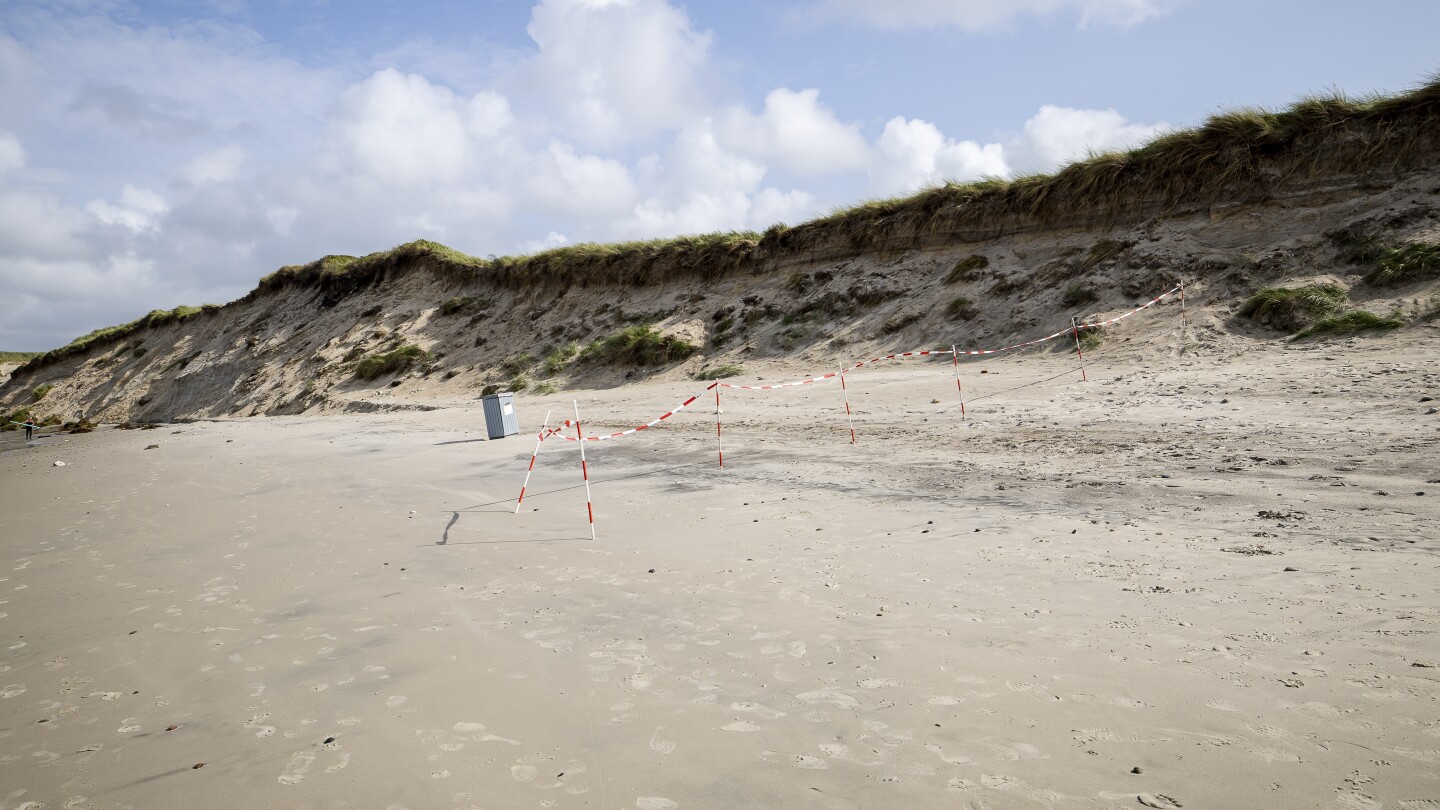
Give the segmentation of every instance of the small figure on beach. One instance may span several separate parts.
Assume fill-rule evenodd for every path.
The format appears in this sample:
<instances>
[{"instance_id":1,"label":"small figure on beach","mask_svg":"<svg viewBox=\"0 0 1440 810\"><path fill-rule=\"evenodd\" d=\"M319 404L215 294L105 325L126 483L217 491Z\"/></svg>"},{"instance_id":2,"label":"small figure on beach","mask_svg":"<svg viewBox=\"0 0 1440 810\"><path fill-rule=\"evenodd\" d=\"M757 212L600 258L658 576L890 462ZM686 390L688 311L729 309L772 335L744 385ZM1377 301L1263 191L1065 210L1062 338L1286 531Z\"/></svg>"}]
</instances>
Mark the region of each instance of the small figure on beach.
<instances>
[{"instance_id":1,"label":"small figure on beach","mask_svg":"<svg viewBox=\"0 0 1440 810\"><path fill-rule=\"evenodd\" d=\"M35 425L33 418L27 418L23 425L25 432L25 438L27 442L33 440L33 432Z\"/></svg>"}]
</instances>

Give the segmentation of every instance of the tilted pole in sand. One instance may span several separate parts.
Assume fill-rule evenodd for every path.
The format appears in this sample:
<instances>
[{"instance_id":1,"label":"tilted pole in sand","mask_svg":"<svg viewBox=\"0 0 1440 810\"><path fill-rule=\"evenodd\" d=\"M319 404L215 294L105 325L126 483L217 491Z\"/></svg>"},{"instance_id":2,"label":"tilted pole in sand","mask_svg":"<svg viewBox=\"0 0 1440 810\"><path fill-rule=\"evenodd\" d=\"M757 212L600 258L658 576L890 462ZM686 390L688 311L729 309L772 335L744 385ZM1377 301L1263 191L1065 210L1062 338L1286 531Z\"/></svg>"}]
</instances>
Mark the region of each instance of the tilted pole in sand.
<instances>
[{"instance_id":1,"label":"tilted pole in sand","mask_svg":"<svg viewBox=\"0 0 1440 810\"><path fill-rule=\"evenodd\" d=\"M715 392L716 410L717 455L719 463L719 467L723 470L723 448L721 436L721 397L720 393L721 385L717 382L713 387Z\"/></svg>"},{"instance_id":2,"label":"tilted pole in sand","mask_svg":"<svg viewBox=\"0 0 1440 810\"><path fill-rule=\"evenodd\" d=\"M1181 308L1182 320L1182 327L1188 330L1188 318L1186 310L1184 287L1183 277L1178 281L1179 291L1179 299Z\"/></svg>"},{"instance_id":3,"label":"tilted pole in sand","mask_svg":"<svg viewBox=\"0 0 1440 810\"><path fill-rule=\"evenodd\" d=\"M839 376L842 387L842 393L844 400L847 418L849 425L850 436L852 444L856 444L856 438L853 423L853 418L850 405L848 399L848 388L846 384L844 371L840 371Z\"/></svg>"},{"instance_id":4,"label":"tilted pole in sand","mask_svg":"<svg viewBox=\"0 0 1440 810\"><path fill-rule=\"evenodd\" d=\"M1078 318L1072 315L1072 326L1077 352L1080 364L1080 369L1082 373L1082 381L1087 381L1087 379L1079 335L1078 325Z\"/></svg>"},{"instance_id":5,"label":"tilted pole in sand","mask_svg":"<svg viewBox=\"0 0 1440 810\"><path fill-rule=\"evenodd\" d=\"M952 344L952 359L957 390L959 395L962 420L966 419L965 403L958 364L958 353L956 345Z\"/></svg>"},{"instance_id":6,"label":"tilted pole in sand","mask_svg":"<svg viewBox=\"0 0 1440 810\"><path fill-rule=\"evenodd\" d=\"M588 468L585 453L585 444L578 411L578 401L572 400L575 413L575 422L582 463L582 474L584 479L587 499L587 512L592 540L596 539L594 523L593 507L591 497L591 492L588 477Z\"/></svg>"},{"instance_id":7,"label":"tilted pole in sand","mask_svg":"<svg viewBox=\"0 0 1440 810\"><path fill-rule=\"evenodd\" d=\"M524 481L517 502L515 513L519 513L526 489L535 465L539 450L545 436L548 425L548 421L551 412L547 410L544 422L541 430L537 435L537 442L530 461Z\"/></svg>"}]
</instances>

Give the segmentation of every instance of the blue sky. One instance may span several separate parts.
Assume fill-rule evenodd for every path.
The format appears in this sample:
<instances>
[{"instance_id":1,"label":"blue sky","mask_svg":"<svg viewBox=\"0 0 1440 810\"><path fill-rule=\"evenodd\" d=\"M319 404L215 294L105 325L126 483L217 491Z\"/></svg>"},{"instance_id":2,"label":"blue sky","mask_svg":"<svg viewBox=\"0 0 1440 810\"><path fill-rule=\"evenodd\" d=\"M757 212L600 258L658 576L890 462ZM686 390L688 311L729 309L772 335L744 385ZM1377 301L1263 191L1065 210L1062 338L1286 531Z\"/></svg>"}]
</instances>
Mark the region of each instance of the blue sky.
<instances>
[{"instance_id":1,"label":"blue sky","mask_svg":"<svg viewBox=\"0 0 1440 810\"><path fill-rule=\"evenodd\" d=\"M1093 149L1122 148L1235 106L1283 106L1306 92L1401 92L1437 70L1431 39L1440 26L1440 4L1408 0L1364 4L1286 0L741 0L684 4L670 0L485 0L434 2L8 0L0 12L0 349L49 349L93 328L131 320L152 308L232 300L276 267L334 253L362 254L420 237L479 255L519 253L583 241L640 238L798 222L866 198L909 193L929 183L1046 170Z\"/></svg>"}]
</instances>

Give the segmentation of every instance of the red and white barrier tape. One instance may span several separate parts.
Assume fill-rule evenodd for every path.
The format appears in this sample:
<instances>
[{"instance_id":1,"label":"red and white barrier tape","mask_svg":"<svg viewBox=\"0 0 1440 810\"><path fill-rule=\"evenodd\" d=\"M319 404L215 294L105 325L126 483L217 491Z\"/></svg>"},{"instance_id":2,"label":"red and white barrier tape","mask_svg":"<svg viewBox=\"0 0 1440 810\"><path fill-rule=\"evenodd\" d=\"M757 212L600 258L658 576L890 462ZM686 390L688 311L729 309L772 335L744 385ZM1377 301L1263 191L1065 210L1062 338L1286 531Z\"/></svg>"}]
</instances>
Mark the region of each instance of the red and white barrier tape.
<instances>
[{"instance_id":1,"label":"red and white barrier tape","mask_svg":"<svg viewBox=\"0 0 1440 810\"><path fill-rule=\"evenodd\" d=\"M712 383L700 392L691 396L675 407L648 423L607 435L585 436L569 436L563 432L571 426L570 419L558 428L542 429L541 440L555 436L572 442L591 442L612 440L635 434L656 426L695 402L706 392L720 388L743 390L774 390L816 383L839 377L863 366L887 360L900 360L927 356L950 355L958 360L958 356L975 356L995 354L1044 343L1066 335L1078 334L1076 324L1047 336L995 349L973 350L920 350L904 352L857 361L844 369L804 380L764 385L744 385L721 382ZM1152 306L1183 289L1183 285L1178 285L1130 311L1110 319L1078 325L1078 329L1093 329L1115 324Z\"/></svg>"},{"instance_id":2,"label":"red and white barrier tape","mask_svg":"<svg viewBox=\"0 0 1440 810\"><path fill-rule=\"evenodd\" d=\"M590 442L611 440L634 434L648 429L671 417L696 401L704 393L717 387L718 382L707 387L700 392L691 396L680 404L648 423L622 431L606 435L588 436L579 437L567 435L561 431L570 426L570 421L566 420L565 425L559 428L549 430L544 434L544 438L555 436L571 442L583 441Z\"/></svg>"}]
</instances>

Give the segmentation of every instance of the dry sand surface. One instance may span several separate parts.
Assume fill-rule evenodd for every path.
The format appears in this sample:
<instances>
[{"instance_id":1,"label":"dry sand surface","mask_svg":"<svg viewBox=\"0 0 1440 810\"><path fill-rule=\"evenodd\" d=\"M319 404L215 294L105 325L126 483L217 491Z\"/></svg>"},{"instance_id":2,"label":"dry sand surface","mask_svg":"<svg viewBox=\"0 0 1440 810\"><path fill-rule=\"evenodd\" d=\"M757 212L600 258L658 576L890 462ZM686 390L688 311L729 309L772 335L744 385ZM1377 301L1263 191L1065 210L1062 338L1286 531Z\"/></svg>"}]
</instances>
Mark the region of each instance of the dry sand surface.
<instances>
[{"instance_id":1,"label":"dry sand surface","mask_svg":"<svg viewBox=\"0 0 1440 810\"><path fill-rule=\"evenodd\" d=\"M850 446L836 386L724 394L726 469L715 468L712 406L630 439L589 446L599 539L587 533L575 444L546 442L522 515L510 513L533 442L527 436L484 442L477 403L418 414L228 420L46 439L26 448L4 433L0 567L0 807L635 808L1440 808L1440 538L1440 419L1420 397L1440 395L1433 336L1203 356L1158 346L1096 356L1082 385L1064 355L1046 354L968 363L969 419L960 422L949 364L923 361L858 372L850 379L859 445ZM647 420L689 392L671 381L580 393L581 408L605 431ZM525 432L570 395L519 399ZM750 369L772 379L798 369Z\"/></svg>"}]
</instances>

